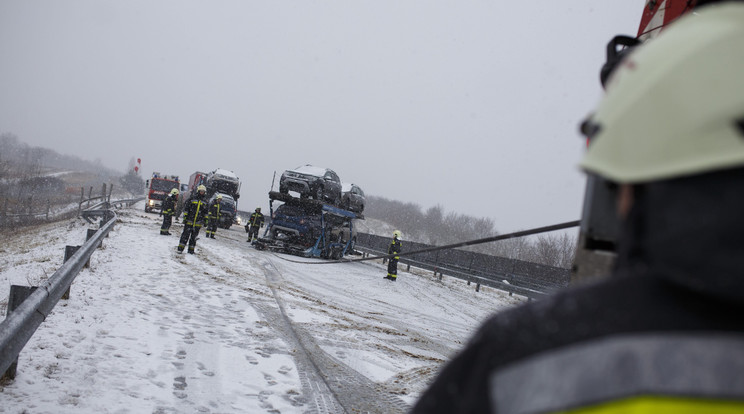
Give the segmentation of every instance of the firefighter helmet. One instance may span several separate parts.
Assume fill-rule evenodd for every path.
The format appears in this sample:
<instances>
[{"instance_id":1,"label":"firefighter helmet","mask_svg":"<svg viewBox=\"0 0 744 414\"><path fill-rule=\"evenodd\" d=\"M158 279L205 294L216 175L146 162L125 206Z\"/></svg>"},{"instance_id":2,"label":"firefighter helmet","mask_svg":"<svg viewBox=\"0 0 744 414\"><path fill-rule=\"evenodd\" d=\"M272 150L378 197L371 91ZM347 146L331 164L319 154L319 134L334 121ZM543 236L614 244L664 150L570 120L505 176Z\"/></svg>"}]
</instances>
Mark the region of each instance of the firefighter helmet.
<instances>
[{"instance_id":1,"label":"firefighter helmet","mask_svg":"<svg viewBox=\"0 0 744 414\"><path fill-rule=\"evenodd\" d=\"M398 230L395 230L393 233L393 237L398 239L402 239L401 238L402 233Z\"/></svg>"},{"instance_id":2,"label":"firefighter helmet","mask_svg":"<svg viewBox=\"0 0 744 414\"><path fill-rule=\"evenodd\" d=\"M222 198L223 198L221 194L218 194L216 197L217 200L222 200Z\"/></svg>"},{"instance_id":3,"label":"firefighter helmet","mask_svg":"<svg viewBox=\"0 0 744 414\"><path fill-rule=\"evenodd\" d=\"M206 192L206 187L204 185L200 185L197 187L197 191L200 192Z\"/></svg>"},{"instance_id":4,"label":"firefighter helmet","mask_svg":"<svg viewBox=\"0 0 744 414\"><path fill-rule=\"evenodd\" d=\"M257 207L255 210L256 212L260 212L261 211L261 207Z\"/></svg>"},{"instance_id":5,"label":"firefighter helmet","mask_svg":"<svg viewBox=\"0 0 744 414\"><path fill-rule=\"evenodd\" d=\"M589 147L580 165L584 169L619 183L640 183L692 175L744 166L744 51L744 3L722 3L683 17L647 44L637 47L624 61L609 80L606 94L589 120L591 134Z\"/></svg>"},{"instance_id":6,"label":"firefighter helmet","mask_svg":"<svg viewBox=\"0 0 744 414\"><path fill-rule=\"evenodd\" d=\"M174 188L170 191L170 194L171 196L176 195L180 194L179 193L178 189Z\"/></svg>"}]
</instances>

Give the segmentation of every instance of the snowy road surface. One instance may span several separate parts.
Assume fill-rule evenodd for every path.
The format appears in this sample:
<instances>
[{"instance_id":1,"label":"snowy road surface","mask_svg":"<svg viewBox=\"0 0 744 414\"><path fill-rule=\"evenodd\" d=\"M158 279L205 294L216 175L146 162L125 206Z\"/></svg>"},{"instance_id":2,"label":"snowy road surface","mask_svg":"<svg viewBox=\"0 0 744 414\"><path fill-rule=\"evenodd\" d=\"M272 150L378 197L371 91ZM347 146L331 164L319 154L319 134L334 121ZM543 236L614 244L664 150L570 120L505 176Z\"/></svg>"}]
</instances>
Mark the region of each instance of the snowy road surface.
<instances>
[{"instance_id":1,"label":"snowy road surface","mask_svg":"<svg viewBox=\"0 0 744 414\"><path fill-rule=\"evenodd\" d=\"M171 236L159 236L160 216L144 213L142 203L118 212L118 224L91 258L91 267L82 271L72 284L70 300L61 300L21 352L16 380L0 386L0 413L362 413L405 412L446 360L459 349L485 316L524 300L490 289L476 290L456 278L438 281L426 272L401 272L397 282L384 281L385 269L379 261L336 264L305 264L288 261L321 262L255 250L245 240L244 228L219 229L215 240L200 237L195 255L174 253L181 224L174 224ZM0 301L3 315L10 285L38 285L61 265L65 245L82 245L88 223L76 219L21 231L0 249Z\"/></svg>"}]
</instances>

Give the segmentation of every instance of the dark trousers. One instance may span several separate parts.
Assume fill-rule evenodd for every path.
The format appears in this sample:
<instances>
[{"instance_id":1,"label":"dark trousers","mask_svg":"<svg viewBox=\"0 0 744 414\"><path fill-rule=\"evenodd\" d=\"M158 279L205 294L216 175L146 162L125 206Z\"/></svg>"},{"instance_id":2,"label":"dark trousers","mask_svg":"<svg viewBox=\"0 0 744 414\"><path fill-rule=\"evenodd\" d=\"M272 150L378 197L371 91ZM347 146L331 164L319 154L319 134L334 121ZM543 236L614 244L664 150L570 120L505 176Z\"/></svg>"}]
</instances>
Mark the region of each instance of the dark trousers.
<instances>
[{"instance_id":1,"label":"dark trousers","mask_svg":"<svg viewBox=\"0 0 744 414\"><path fill-rule=\"evenodd\" d=\"M184 229L180 238L178 248L179 251L183 251L188 243L188 251L193 253L195 248L196 242L201 226L184 225Z\"/></svg>"},{"instance_id":2,"label":"dark trousers","mask_svg":"<svg viewBox=\"0 0 744 414\"><path fill-rule=\"evenodd\" d=\"M248 233L248 239L249 241L253 239L255 237L257 240L258 238L259 226L251 226Z\"/></svg>"},{"instance_id":3,"label":"dark trousers","mask_svg":"<svg viewBox=\"0 0 744 414\"><path fill-rule=\"evenodd\" d=\"M388 275L390 276L397 277L397 267L399 259L391 258L390 260L389 258L388 269Z\"/></svg>"},{"instance_id":4,"label":"dark trousers","mask_svg":"<svg viewBox=\"0 0 744 414\"><path fill-rule=\"evenodd\" d=\"M207 223L207 227L206 232L207 237L211 237L209 236L215 234L217 229L218 221L217 219L209 219Z\"/></svg>"},{"instance_id":5,"label":"dark trousers","mask_svg":"<svg viewBox=\"0 0 744 414\"><path fill-rule=\"evenodd\" d=\"M161 234L167 234L170 227L171 227L172 223L172 216L170 215L164 215L163 218L163 222L161 228Z\"/></svg>"}]
</instances>

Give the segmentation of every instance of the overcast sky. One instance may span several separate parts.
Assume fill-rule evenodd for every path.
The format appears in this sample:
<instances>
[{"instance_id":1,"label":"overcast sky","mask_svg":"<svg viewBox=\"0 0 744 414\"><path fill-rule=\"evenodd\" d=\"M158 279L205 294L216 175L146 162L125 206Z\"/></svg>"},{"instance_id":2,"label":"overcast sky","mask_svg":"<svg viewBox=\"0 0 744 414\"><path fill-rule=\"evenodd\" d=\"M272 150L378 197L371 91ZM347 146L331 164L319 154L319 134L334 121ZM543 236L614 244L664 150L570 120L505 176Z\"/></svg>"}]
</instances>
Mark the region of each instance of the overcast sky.
<instances>
[{"instance_id":1,"label":"overcast sky","mask_svg":"<svg viewBox=\"0 0 744 414\"><path fill-rule=\"evenodd\" d=\"M579 122L596 104L601 94L598 75L608 41L616 34L636 34L645 0L498 1L378 0L295 1L103 0L44 1L0 0L0 133L13 133L23 142L100 162L125 173L132 158L141 158L145 179L153 170L186 178L193 172L222 168L234 171L242 179L241 210L267 205L273 174L308 163L334 169L344 181L359 184L367 194L419 204L424 210L438 204L447 211L494 219L499 233L579 219L585 179L576 167L585 146L576 129Z\"/></svg>"}]
</instances>

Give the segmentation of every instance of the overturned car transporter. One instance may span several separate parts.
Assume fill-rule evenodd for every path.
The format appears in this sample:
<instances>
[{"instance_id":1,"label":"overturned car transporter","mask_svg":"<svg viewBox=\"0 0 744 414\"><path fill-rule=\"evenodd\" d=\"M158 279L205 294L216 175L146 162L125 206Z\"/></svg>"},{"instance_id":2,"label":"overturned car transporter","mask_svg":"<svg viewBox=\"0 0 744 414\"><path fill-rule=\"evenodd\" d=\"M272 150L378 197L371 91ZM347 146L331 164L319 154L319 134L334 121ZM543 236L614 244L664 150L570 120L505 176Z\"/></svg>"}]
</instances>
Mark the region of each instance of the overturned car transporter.
<instances>
[{"instance_id":1,"label":"overturned car transporter","mask_svg":"<svg viewBox=\"0 0 744 414\"><path fill-rule=\"evenodd\" d=\"M269 192L271 220L263 236L253 243L257 250L268 250L296 255L304 257L313 257L336 260L340 259L345 255L355 253L356 233L354 227L354 219L364 219L361 215L315 199L293 197L293 195L273 191ZM273 204L275 200L284 202L275 209Z\"/></svg>"}]
</instances>

